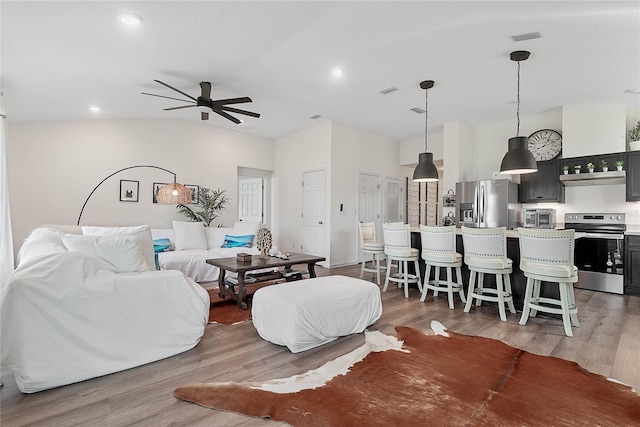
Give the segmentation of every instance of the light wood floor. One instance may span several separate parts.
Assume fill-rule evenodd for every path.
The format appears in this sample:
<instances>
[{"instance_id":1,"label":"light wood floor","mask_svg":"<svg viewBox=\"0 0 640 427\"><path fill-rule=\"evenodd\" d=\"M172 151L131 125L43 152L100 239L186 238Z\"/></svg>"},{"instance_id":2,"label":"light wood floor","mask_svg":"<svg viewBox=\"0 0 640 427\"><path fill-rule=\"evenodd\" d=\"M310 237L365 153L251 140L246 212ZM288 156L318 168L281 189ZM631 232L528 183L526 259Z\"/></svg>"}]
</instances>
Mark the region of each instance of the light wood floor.
<instances>
[{"instance_id":1,"label":"light wood floor","mask_svg":"<svg viewBox=\"0 0 640 427\"><path fill-rule=\"evenodd\" d=\"M260 426L283 424L213 410L175 399L171 393L178 386L199 382L263 380L291 376L317 367L360 346L363 341L363 333L344 337L324 346L297 354L262 340L257 334L251 322L230 326L215 324L208 325L201 343L193 349L177 356L136 368L76 384L28 395L19 393L10 371L2 371L4 387L1 391L0 423L3 427L18 426ZM640 390L640 297L621 296L576 289L581 327L574 329L574 338L565 337L561 320L540 317L530 320L526 326L518 325L519 315L509 314L507 322L500 322L497 307L488 305L473 309L467 315L458 299L454 311L448 308L446 296L432 297L420 304L417 289L412 289L408 300L399 289L391 287L383 296L383 316L371 328L387 334L395 334L394 326L405 325L428 331L431 320L439 320L449 329L456 332L493 338L537 354L554 356L577 362L590 371L615 378ZM318 275L341 274L358 277L359 266L329 269L317 268Z\"/></svg>"}]
</instances>

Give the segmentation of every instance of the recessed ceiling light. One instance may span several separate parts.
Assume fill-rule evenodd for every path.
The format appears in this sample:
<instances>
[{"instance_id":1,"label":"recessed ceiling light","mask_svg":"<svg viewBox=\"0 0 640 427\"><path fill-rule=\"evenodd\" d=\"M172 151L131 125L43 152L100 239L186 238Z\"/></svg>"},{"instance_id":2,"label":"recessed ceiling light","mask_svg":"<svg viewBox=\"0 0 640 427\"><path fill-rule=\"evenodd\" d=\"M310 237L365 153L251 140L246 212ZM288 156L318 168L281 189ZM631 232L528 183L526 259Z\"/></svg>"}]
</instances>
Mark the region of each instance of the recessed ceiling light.
<instances>
[{"instance_id":1,"label":"recessed ceiling light","mask_svg":"<svg viewBox=\"0 0 640 427\"><path fill-rule=\"evenodd\" d=\"M636 94L640 94L640 88L635 88L637 89L629 89L625 90L625 93Z\"/></svg>"},{"instance_id":2,"label":"recessed ceiling light","mask_svg":"<svg viewBox=\"0 0 640 427\"><path fill-rule=\"evenodd\" d=\"M143 19L139 15L133 14L124 14L119 17L120 22L121 22L126 25L133 26L139 25L142 21Z\"/></svg>"},{"instance_id":3,"label":"recessed ceiling light","mask_svg":"<svg viewBox=\"0 0 640 427\"><path fill-rule=\"evenodd\" d=\"M332 72L332 73L335 77L339 77L343 75L343 70L341 69L334 69Z\"/></svg>"},{"instance_id":4,"label":"recessed ceiling light","mask_svg":"<svg viewBox=\"0 0 640 427\"><path fill-rule=\"evenodd\" d=\"M89 108L90 111L95 112L100 112L101 110L101 108L97 106L93 106Z\"/></svg>"}]
</instances>

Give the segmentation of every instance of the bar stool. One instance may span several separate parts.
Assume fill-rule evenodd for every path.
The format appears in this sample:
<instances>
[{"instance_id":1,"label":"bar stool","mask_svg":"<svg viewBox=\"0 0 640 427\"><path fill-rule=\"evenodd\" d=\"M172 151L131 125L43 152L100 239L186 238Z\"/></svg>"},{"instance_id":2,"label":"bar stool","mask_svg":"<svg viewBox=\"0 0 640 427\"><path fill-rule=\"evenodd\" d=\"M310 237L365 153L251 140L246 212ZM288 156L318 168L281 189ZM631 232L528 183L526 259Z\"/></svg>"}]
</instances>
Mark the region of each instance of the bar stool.
<instances>
[{"instance_id":1,"label":"bar stool","mask_svg":"<svg viewBox=\"0 0 640 427\"><path fill-rule=\"evenodd\" d=\"M579 327L573 284L578 281L578 270L574 263L574 248L575 230L543 230L518 228L521 258L520 267L527 279L523 312L519 324L525 325L529 317L535 317L538 311L562 315L564 328L566 335L572 337L572 326ZM541 281L558 283L560 299L540 297Z\"/></svg>"},{"instance_id":2,"label":"bar stool","mask_svg":"<svg viewBox=\"0 0 640 427\"><path fill-rule=\"evenodd\" d=\"M362 262L360 277L361 280L365 272L369 272L376 273L376 284L380 285L380 270L386 270L386 266L380 263L381 259L384 254L384 243L376 241L376 237L375 222L368 222L366 223L359 223L360 247L365 255L365 258ZM372 258L370 267L365 266L367 262L366 257L367 254L371 254L373 258Z\"/></svg>"},{"instance_id":3,"label":"bar stool","mask_svg":"<svg viewBox=\"0 0 640 427\"><path fill-rule=\"evenodd\" d=\"M458 293L462 302L466 302L462 281L461 267L462 263L462 255L456 252L455 226L429 226L421 225L420 230L422 250L422 257L426 264L425 277L422 294L420 301L424 303L429 289L434 290L434 296L437 296L439 291L447 292L448 296L449 308L454 309L454 293ZM446 268L447 276L446 281L440 279L440 267ZM431 267L435 267L435 280L429 281L430 275ZM452 271L455 267L457 283L452 281Z\"/></svg>"},{"instance_id":4,"label":"bar stool","mask_svg":"<svg viewBox=\"0 0 640 427\"><path fill-rule=\"evenodd\" d=\"M468 267L470 271L469 285L464 312L469 313L474 299L476 299L476 306L480 306L482 301L497 302L501 321L506 321L505 302L511 313L516 313L513 300L510 277L512 270L512 260L507 258L506 237L506 227L490 228L472 228L461 226L464 248L464 262ZM496 275L496 289L483 287L484 273Z\"/></svg>"},{"instance_id":5,"label":"bar stool","mask_svg":"<svg viewBox=\"0 0 640 427\"><path fill-rule=\"evenodd\" d=\"M420 276L419 262L419 250L411 247L410 228L409 224L395 223L383 223L384 252L387 258L386 277L383 292L386 292L389 281L396 282L399 286L403 284L405 297L408 298L408 284L417 282L420 292L423 288ZM398 262L398 273L391 274L392 261ZM416 274L410 274L408 268L408 262L413 262Z\"/></svg>"}]
</instances>

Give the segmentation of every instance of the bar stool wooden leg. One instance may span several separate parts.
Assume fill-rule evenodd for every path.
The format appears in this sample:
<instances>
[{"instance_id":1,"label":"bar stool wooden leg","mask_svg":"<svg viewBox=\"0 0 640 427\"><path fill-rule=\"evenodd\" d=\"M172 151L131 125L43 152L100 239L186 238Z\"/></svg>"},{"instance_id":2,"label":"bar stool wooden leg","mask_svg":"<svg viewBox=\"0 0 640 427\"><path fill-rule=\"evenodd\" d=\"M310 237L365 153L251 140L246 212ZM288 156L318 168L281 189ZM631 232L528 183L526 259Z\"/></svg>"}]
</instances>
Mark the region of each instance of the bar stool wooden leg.
<instances>
[{"instance_id":1,"label":"bar stool wooden leg","mask_svg":"<svg viewBox=\"0 0 640 427\"><path fill-rule=\"evenodd\" d=\"M508 307L511 313L515 314L516 312L513 302L513 295L511 285L510 275L505 273L504 277L505 283L505 289L508 294L512 296L512 298L507 301Z\"/></svg>"},{"instance_id":2,"label":"bar stool wooden leg","mask_svg":"<svg viewBox=\"0 0 640 427\"><path fill-rule=\"evenodd\" d=\"M466 301L463 284L462 276L461 267L456 267L456 275L458 287L458 291L460 298L463 303L466 303Z\"/></svg>"},{"instance_id":3,"label":"bar stool wooden leg","mask_svg":"<svg viewBox=\"0 0 640 427\"><path fill-rule=\"evenodd\" d=\"M435 273L434 277L437 284L438 283L440 282L440 267L436 266L435 269ZM438 296L439 291L438 290L434 290L434 296Z\"/></svg>"},{"instance_id":4,"label":"bar stool wooden leg","mask_svg":"<svg viewBox=\"0 0 640 427\"><path fill-rule=\"evenodd\" d=\"M506 314L504 297L503 274L496 274L496 287L498 302L499 313L501 321L507 321Z\"/></svg>"},{"instance_id":5,"label":"bar stool wooden leg","mask_svg":"<svg viewBox=\"0 0 640 427\"><path fill-rule=\"evenodd\" d=\"M540 296L541 280L535 279L533 279L533 293L532 295L533 299L534 304L538 304ZM530 317L536 317L537 315L537 309L533 308L532 307Z\"/></svg>"},{"instance_id":6,"label":"bar stool wooden leg","mask_svg":"<svg viewBox=\"0 0 640 427\"><path fill-rule=\"evenodd\" d=\"M386 292L389 282L389 276L391 272L391 260L388 256L387 258L387 268L386 272L385 281L383 289L383 292Z\"/></svg>"},{"instance_id":7,"label":"bar stool wooden leg","mask_svg":"<svg viewBox=\"0 0 640 427\"><path fill-rule=\"evenodd\" d=\"M454 309L453 289L452 268L447 266L446 271L447 276L448 296L449 309Z\"/></svg>"},{"instance_id":8,"label":"bar stool wooden leg","mask_svg":"<svg viewBox=\"0 0 640 427\"><path fill-rule=\"evenodd\" d=\"M469 313L472 305L475 293L475 288L476 272L475 270L471 270L470 272L468 292L466 304L465 305L464 312Z\"/></svg>"},{"instance_id":9,"label":"bar stool wooden leg","mask_svg":"<svg viewBox=\"0 0 640 427\"><path fill-rule=\"evenodd\" d=\"M530 311L531 309L530 304L532 299L533 287L533 283L534 279L530 278L527 278L526 288L524 301L523 310L521 318L519 322L520 325L525 325L530 315Z\"/></svg>"},{"instance_id":10,"label":"bar stool wooden leg","mask_svg":"<svg viewBox=\"0 0 640 427\"><path fill-rule=\"evenodd\" d=\"M416 259L416 261L414 261L414 266L416 273L416 274L418 281L418 288L420 293L422 293L423 289L423 286L420 273L419 263Z\"/></svg>"},{"instance_id":11,"label":"bar stool wooden leg","mask_svg":"<svg viewBox=\"0 0 640 427\"><path fill-rule=\"evenodd\" d=\"M403 276L404 280L403 285L404 283L404 292L405 298L409 298L409 294L408 287L409 287L408 280L409 274L408 265L407 261L403 261L403 266L404 274Z\"/></svg>"},{"instance_id":12,"label":"bar stool wooden leg","mask_svg":"<svg viewBox=\"0 0 640 427\"><path fill-rule=\"evenodd\" d=\"M380 268L381 270L380 263L380 255L378 254L374 255L374 256L376 264L376 274L377 282L376 282L379 287L380 284Z\"/></svg>"},{"instance_id":13,"label":"bar stool wooden leg","mask_svg":"<svg viewBox=\"0 0 640 427\"><path fill-rule=\"evenodd\" d=\"M429 283L430 277L431 266L429 263L425 263L425 284ZM428 290L427 286L423 286L422 294L421 295L420 302L424 302L426 298L428 293L429 288Z\"/></svg>"},{"instance_id":14,"label":"bar stool wooden leg","mask_svg":"<svg viewBox=\"0 0 640 427\"><path fill-rule=\"evenodd\" d=\"M483 293L484 273L482 272L478 272L478 284L477 288L478 290L478 294L482 294ZM477 299L476 302L476 306L481 306L482 302L482 300L481 299Z\"/></svg>"},{"instance_id":15,"label":"bar stool wooden leg","mask_svg":"<svg viewBox=\"0 0 640 427\"><path fill-rule=\"evenodd\" d=\"M569 303L571 307L576 307L575 297L573 284L571 283L567 283L567 293L569 297ZM573 326L576 327L580 327L580 322L579 324L577 313L573 314L571 314L571 318Z\"/></svg>"},{"instance_id":16,"label":"bar stool wooden leg","mask_svg":"<svg viewBox=\"0 0 640 427\"><path fill-rule=\"evenodd\" d=\"M560 302L561 306L563 323L565 332L566 335L572 337L573 335L571 325L571 317L569 311L569 297L567 293L567 288L566 283L559 283L560 297Z\"/></svg>"}]
</instances>

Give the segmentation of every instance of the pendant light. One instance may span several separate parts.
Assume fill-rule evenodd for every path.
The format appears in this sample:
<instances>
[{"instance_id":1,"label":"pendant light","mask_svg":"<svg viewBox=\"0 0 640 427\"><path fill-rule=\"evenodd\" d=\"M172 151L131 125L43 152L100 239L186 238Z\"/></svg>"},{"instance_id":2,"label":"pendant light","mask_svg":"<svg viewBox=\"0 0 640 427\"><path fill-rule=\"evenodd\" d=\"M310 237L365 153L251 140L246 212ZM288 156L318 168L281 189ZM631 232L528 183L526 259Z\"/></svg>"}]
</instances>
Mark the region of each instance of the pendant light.
<instances>
[{"instance_id":1,"label":"pendant light","mask_svg":"<svg viewBox=\"0 0 640 427\"><path fill-rule=\"evenodd\" d=\"M510 54L510 59L517 62L517 127L516 136L508 139L508 151L502 160L500 169L500 173L507 174L523 174L537 172L537 164L533 155L528 149L528 138L523 136L519 136L520 118L520 62L529 58L531 52L525 51L515 51Z\"/></svg>"},{"instance_id":2,"label":"pendant light","mask_svg":"<svg viewBox=\"0 0 640 427\"><path fill-rule=\"evenodd\" d=\"M433 153L427 152L427 142L428 138L427 134L428 116L428 90L434 86L434 80L427 80L420 83L420 88L425 89L425 152L419 154L419 162L414 171L413 178L413 182L434 182L439 180L438 172L437 169L433 163Z\"/></svg>"}]
</instances>

